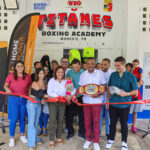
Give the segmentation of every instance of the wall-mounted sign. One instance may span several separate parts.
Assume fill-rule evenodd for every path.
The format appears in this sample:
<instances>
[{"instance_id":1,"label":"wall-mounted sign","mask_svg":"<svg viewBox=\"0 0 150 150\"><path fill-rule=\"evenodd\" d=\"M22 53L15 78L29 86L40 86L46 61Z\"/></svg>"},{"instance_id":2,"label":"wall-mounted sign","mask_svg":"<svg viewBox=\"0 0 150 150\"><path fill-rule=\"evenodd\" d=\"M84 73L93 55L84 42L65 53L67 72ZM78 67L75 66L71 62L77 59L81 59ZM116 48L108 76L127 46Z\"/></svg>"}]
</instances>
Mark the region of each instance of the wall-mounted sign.
<instances>
[{"instance_id":1,"label":"wall-mounted sign","mask_svg":"<svg viewBox=\"0 0 150 150\"><path fill-rule=\"evenodd\" d=\"M60 47L63 46L68 47L68 45L82 45L82 47L86 47L86 46L107 48L114 47L119 50L120 50L122 46L123 24L123 17L122 8L118 7L122 3L120 2L113 1L113 6L114 4L116 9L112 10L114 11L108 12L104 11L104 0L93 0L95 1L87 0L86 1L80 0L50 0L50 3L47 5L45 10L33 10L33 3L48 3L48 0L28 0L26 13L36 12L40 12L40 16L39 20L36 41L36 45L45 46L57 47L58 50L58 44Z\"/></svg>"},{"instance_id":2,"label":"wall-mounted sign","mask_svg":"<svg viewBox=\"0 0 150 150\"><path fill-rule=\"evenodd\" d=\"M40 15L38 26L39 30L42 30L45 23L46 23L46 26L51 29L55 29L56 27L56 21L59 21L59 28L63 28L65 24L66 21L69 29L70 28L78 29L79 25L81 27L87 26L88 27L92 26L93 29L98 30L102 28L102 27L108 29L112 29L113 25L113 23L111 19L111 16L107 16L107 15L102 16L99 14L91 14L91 15L87 13L81 13L79 19L78 16L74 13L69 13L71 14L63 13L57 13L59 14L52 13L54 14L50 14L46 15L47 14Z\"/></svg>"},{"instance_id":3,"label":"wall-mounted sign","mask_svg":"<svg viewBox=\"0 0 150 150\"><path fill-rule=\"evenodd\" d=\"M76 13L69 13L71 14L63 13L57 13L59 14L52 13L54 14L50 14L46 15L47 14L40 15L38 25L39 30L40 32L41 30L42 36L61 37L60 40L73 40L71 41L85 40L86 42L86 38L80 38L80 39L77 37L103 37L106 35L106 31L102 31L101 29L105 29L108 31L110 31L111 30L113 26L113 21L112 23L111 17L106 15L102 16L99 14L91 14L91 15L87 13L88 14L80 13L80 15L78 17ZM91 28L93 31L90 32L90 30L86 29L86 31L81 31L85 28ZM74 29L74 31L69 31L70 29ZM68 29L64 29L67 25ZM60 30L62 31L57 31Z\"/></svg>"},{"instance_id":4,"label":"wall-mounted sign","mask_svg":"<svg viewBox=\"0 0 150 150\"><path fill-rule=\"evenodd\" d=\"M47 3L34 3L34 10L45 10L47 5Z\"/></svg>"},{"instance_id":5,"label":"wall-mounted sign","mask_svg":"<svg viewBox=\"0 0 150 150\"><path fill-rule=\"evenodd\" d=\"M111 12L113 7L113 5L112 0L104 0L104 11Z\"/></svg>"},{"instance_id":6,"label":"wall-mounted sign","mask_svg":"<svg viewBox=\"0 0 150 150\"><path fill-rule=\"evenodd\" d=\"M41 1L37 1L37 2L33 4L33 9L36 10L46 10L47 6L51 5L50 4L50 0L43 0Z\"/></svg>"},{"instance_id":7,"label":"wall-mounted sign","mask_svg":"<svg viewBox=\"0 0 150 150\"><path fill-rule=\"evenodd\" d=\"M79 7L80 9L82 6L82 1L80 0L68 0L67 3L69 9L70 7L72 11L77 11Z\"/></svg>"}]
</instances>

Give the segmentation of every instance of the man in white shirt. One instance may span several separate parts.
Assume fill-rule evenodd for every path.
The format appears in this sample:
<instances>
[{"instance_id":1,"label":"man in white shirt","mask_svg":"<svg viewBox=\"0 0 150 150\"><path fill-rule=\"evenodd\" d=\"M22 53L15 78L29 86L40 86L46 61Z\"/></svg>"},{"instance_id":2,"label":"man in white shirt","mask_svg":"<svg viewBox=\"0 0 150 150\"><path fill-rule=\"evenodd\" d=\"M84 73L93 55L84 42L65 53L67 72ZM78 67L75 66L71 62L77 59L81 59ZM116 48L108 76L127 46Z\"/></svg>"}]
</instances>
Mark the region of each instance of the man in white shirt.
<instances>
[{"instance_id":1,"label":"man in white shirt","mask_svg":"<svg viewBox=\"0 0 150 150\"><path fill-rule=\"evenodd\" d=\"M85 106L83 107L84 113L86 136L87 140L83 146L84 149L88 149L92 142L93 140L94 146L94 150L100 150L99 141L100 129L99 124L100 112L101 108L100 105L88 105L90 106ZM94 58L88 58L87 61L87 66L88 70L87 70L81 74L79 82L79 86L84 86L88 84L92 84L105 85L106 87L106 80L103 72L100 70L95 69L96 63ZM90 104L95 104L102 103L104 99L104 96L101 94L97 94L99 95L94 95L90 96L86 95L83 96L83 103ZM92 132L92 121L93 123L93 133ZM94 136L93 134L94 133Z\"/></svg>"},{"instance_id":2,"label":"man in white shirt","mask_svg":"<svg viewBox=\"0 0 150 150\"><path fill-rule=\"evenodd\" d=\"M109 139L109 129L110 121L108 108L107 110L104 104L103 106L102 104L101 109L100 124L100 135L102 131L101 128L102 130L102 123L104 114L105 114L106 126L105 130L107 139ZM104 58L102 61L102 71L104 72L107 84L107 88L108 86L108 84L111 73L114 72L114 71L110 69L110 60L108 58ZM104 95L104 99L103 103L106 103L107 101L107 93L106 91Z\"/></svg>"}]
</instances>

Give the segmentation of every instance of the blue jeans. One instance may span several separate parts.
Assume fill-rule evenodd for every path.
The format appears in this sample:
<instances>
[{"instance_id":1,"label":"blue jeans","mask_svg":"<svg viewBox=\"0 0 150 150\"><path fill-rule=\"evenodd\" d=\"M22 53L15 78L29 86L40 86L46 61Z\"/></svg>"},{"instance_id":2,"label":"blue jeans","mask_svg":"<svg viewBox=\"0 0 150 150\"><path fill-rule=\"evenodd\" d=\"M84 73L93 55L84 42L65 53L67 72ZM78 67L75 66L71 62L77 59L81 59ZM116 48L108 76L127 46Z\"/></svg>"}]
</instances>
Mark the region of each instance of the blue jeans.
<instances>
[{"instance_id":1,"label":"blue jeans","mask_svg":"<svg viewBox=\"0 0 150 150\"><path fill-rule=\"evenodd\" d=\"M39 120L39 124L41 129L44 127L45 129L47 126L49 116L49 114L46 114L42 112L41 113Z\"/></svg>"},{"instance_id":2,"label":"blue jeans","mask_svg":"<svg viewBox=\"0 0 150 150\"><path fill-rule=\"evenodd\" d=\"M26 104L27 100L24 98L13 96L9 96L8 103L8 117L10 121L9 128L10 133L10 137L14 137L15 134L16 124L18 121L19 119L20 133L20 134L24 134L25 132L25 126L26 110Z\"/></svg>"},{"instance_id":3,"label":"blue jeans","mask_svg":"<svg viewBox=\"0 0 150 150\"><path fill-rule=\"evenodd\" d=\"M105 130L106 134L109 134L109 128L110 122L109 113L108 109L106 109L105 105L103 105L101 106L101 110L100 123L100 132L101 134L102 125L103 117L105 113L106 126Z\"/></svg>"},{"instance_id":4,"label":"blue jeans","mask_svg":"<svg viewBox=\"0 0 150 150\"><path fill-rule=\"evenodd\" d=\"M40 140L37 135L37 131L39 119L41 112L41 104L33 103L29 101L27 103L28 121L28 147L35 147L36 142L39 142Z\"/></svg>"}]
</instances>

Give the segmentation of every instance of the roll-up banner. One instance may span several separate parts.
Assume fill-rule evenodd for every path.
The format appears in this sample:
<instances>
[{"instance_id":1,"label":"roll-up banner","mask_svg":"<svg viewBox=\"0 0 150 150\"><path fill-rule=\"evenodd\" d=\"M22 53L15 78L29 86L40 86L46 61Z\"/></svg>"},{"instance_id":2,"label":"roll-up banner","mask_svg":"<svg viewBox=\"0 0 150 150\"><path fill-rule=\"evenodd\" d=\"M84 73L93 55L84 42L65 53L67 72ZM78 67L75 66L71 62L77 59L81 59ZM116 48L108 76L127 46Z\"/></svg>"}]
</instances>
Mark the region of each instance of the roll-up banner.
<instances>
[{"instance_id":1,"label":"roll-up banner","mask_svg":"<svg viewBox=\"0 0 150 150\"><path fill-rule=\"evenodd\" d=\"M32 65L33 61L34 47L36 38L36 34L38 25L39 17L40 14L38 13L31 13L24 17L18 22L13 31L11 37L9 45L8 58L8 73L14 72L13 71L13 66L15 61L17 60L21 60L23 61L25 65L25 69L26 73L32 74L31 73Z\"/></svg>"},{"instance_id":2,"label":"roll-up banner","mask_svg":"<svg viewBox=\"0 0 150 150\"><path fill-rule=\"evenodd\" d=\"M7 70L7 55L8 43L4 41L0 41L0 90L3 91L4 91L4 84L6 76ZM0 111L1 113L4 109L5 111L5 97L7 96L1 95L0 96Z\"/></svg>"}]
</instances>

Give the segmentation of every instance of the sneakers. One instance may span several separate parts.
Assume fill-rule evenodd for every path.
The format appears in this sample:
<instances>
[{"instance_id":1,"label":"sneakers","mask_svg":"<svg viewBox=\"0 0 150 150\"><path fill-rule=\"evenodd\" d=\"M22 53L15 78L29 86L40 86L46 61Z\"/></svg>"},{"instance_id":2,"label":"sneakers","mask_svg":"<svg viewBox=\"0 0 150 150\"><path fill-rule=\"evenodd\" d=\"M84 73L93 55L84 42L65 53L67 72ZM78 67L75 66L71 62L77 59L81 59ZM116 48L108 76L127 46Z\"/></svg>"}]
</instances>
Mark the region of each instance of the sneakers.
<instances>
[{"instance_id":1,"label":"sneakers","mask_svg":"<svg viewBox=\"0 0 150 150\"><path fill-rule=\"evenodd\" d=\"M19 139L23 142L21 143L27 143L28 142L27 138L23 135L19 137L21 138Z\"/></svg>"},{"instance_id":2,"label":"sneakers","mask_svg":"<svg viewBox=\"0 0 150 150\"><path fill-rule=\"evenodd\" d=\"M9 147L14 147L15 146L15 142L14 138L13 138L9 140Z\"/></svg>"},{"instance_id":3,"label":"sneakers","mask_svg":"<svg viewBox=\"0 0 150 150\"><path fill-rule=\"evenodd\" d=\"M110 149L112 146L114 142L113 140L108 140L107 144L106 145L106 149Z\"/></svg>"},{"instance_id":4,"label":"sneakers","mask_svg":"<svg viewBox=\"0 0 150 150\"><path fill-rule=\"evenodd\" d=\"M29 150L35 150L35 148L29 148Z\"/></svg>"},{"instance_id":5,"label":"sneakers","mask_svg":"<svg viewBox=\"0 0 150 150\"><path fill-rule=\"evenodd\" d=\"M122 145L121 150L128 150L127 143L123 141L122 140Z\"/></svg>"},{"instance_id":6,"label":"sneakers","mask_svg":"<svg viewBox=\"0 0 150 150\"><path fill-rule=\"evenodd\" d=\"M85 134L83 134L79 133L78 135L81 140L86 140L86 138Z\"/></svg>"},{"instance_id":7,"label":"sneakers","mask_svg":"<svg viewBox=\"0 0 150 150\"><path fill-rule=\"evenodd\" d=\"M75 135L71 134L68 134L67 139L68 140L69 140Z\"/></svg>"},{"instance_id":8,"label":"sneakers","mask_svg":"<svg viewBox=\"0 0 150 150\"><path fill-rule=\"evenodd\" d=\"M83 146L84 149L88 149L89 147L92 143L91 141L86 141Z\"/></svg>"},{"instance_id":9,"label":"sneakers","mask_svg":"<svg viewBox=\"0 0 150 150\"><path fill-rule=\"evenodd\" d=\"M131 131L133 131L131 132L135 134L137 132L136 127L132 126Z\"/></svg>"},{"instance_id":10,"label":"sneakers","mask_svg":"<svg viewBox=\"0 0 150 150\"><path fill-rule=\"evenodd\" d=\"M100 147L98 143L94 143L94 150L100 150Z\"/></svg>"}]
</instances>

